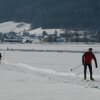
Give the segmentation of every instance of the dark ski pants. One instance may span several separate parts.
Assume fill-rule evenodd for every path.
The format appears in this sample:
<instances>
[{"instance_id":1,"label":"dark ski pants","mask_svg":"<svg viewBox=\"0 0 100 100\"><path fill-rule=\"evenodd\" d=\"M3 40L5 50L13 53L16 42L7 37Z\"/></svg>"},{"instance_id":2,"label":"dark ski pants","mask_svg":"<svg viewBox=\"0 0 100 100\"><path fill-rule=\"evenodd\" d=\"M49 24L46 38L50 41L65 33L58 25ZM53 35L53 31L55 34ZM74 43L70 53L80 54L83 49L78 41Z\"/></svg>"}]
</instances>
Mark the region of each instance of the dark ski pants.
<instances>
[{"instance_id":1,"label":"dark ski pants","mask_svg":"<svg viewBox=\"0 0 100 100\"><path fill-rule=\"evenodd\" d=\"M1 57L0 59L0 65L1 63Z\"/></svg>"},{"instance_id":2,"label":"dark ski pants","mask_svg":"<svg viewBox=\"0 0 100 100\"><path fill-rule=\"evenodd\" d=\"M92 77L92 65L90 64L85 64L84 67L84 79L86 79L87 67L88 66L90 74L90 80Z\"/></svg>"}]
</instances>

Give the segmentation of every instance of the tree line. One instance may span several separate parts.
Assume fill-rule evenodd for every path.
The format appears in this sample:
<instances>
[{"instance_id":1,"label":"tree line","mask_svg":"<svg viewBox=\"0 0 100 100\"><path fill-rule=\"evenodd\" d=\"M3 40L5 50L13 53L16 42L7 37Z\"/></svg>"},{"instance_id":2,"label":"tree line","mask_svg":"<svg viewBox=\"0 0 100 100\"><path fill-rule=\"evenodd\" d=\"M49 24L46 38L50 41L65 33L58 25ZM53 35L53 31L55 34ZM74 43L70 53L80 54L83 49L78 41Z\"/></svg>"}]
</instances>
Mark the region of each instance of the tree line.
<instances>
[{"instance_id":1,"label":"tree line","mask_svg":"<svg viewBox=\"0 0 100 100\"><path fill-rule=\"evenodd\" d=\"M20 43L21 41L22 43L22 39L27 38L27 42L28 42L32 41L31 42L35 39L37 39L41 42L78 42L76 43L81 42L90 43L88 42L100 43L100 31L73 31L68 29L64 29L62 33L58 34L57 30L54 31L56 32L49 34L45 31L44 30L40 36L38 34L38 36L35 34L31 34L28 32L19 33L13 32L4 33L0 32L0 41L3 42L8 42L5 40L14 40L12 41L17 40L21 40Z\"/></svg>"}]
</instances>

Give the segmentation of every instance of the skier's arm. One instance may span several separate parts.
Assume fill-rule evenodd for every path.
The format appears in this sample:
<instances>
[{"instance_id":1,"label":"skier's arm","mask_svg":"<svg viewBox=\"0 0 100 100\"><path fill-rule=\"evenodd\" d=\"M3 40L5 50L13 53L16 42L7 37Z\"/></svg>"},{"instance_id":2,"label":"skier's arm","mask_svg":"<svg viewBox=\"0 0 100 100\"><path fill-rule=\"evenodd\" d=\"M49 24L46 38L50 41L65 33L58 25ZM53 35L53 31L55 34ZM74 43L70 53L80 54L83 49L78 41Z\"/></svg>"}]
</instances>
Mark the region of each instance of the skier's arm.
<instances>
[{"instance_id":1,"label":"skier's arm","mask_svg":"<svg viewBox=\"0 0 100 100\"><path fill-rule=\"evenodd\" d=\"M93 59L94 59L96 68L98 67L97 64L97 60L94 54L92 55L94 56Z\"/></svg>"},{"instance_id":2,"label":"skier's arm","mask_svg":"<svg viewBox=\"0 0 100 100\"><path fill-rule=\"evenodd\" d=\"M84 55L86 54L83 54L82 59L82 63L84 66Z\"/></svg>"},{"instance_id":3,"label":"skier's arm","mask_svg":"<svg viewBox=\"0 0 100 100\"><path fill-rule=\"evenodd\" d=\"M2 55L0 55L1 59L2 57Z\"/></svg>"}]
</instances>

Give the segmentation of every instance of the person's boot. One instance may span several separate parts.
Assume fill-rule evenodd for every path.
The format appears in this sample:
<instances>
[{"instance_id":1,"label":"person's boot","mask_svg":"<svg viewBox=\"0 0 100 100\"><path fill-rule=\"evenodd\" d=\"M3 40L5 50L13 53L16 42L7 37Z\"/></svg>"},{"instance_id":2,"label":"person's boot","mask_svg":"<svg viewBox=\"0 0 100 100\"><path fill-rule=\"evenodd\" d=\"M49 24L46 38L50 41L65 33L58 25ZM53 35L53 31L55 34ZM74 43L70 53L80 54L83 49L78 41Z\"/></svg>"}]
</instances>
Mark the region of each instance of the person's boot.
<instances>
[{"instance_id":1,"label":"person's boot","mask_svg":"<svg viewBox=\"0 0 100 100\"><path fill-rule=\"evenodd\" d=\"M95 81L95 79L93 78L89 78L93 81Z\"/></svg>"},{"instance_id":2,"label":"person's boot","mask_svg":"<svg viewBox=\"0 0 100 100\"><path fill-rule=\"evenodd\" d=\"M86 77L84 77L84 80L86 80Z\"/></svg>"}]
</instances>

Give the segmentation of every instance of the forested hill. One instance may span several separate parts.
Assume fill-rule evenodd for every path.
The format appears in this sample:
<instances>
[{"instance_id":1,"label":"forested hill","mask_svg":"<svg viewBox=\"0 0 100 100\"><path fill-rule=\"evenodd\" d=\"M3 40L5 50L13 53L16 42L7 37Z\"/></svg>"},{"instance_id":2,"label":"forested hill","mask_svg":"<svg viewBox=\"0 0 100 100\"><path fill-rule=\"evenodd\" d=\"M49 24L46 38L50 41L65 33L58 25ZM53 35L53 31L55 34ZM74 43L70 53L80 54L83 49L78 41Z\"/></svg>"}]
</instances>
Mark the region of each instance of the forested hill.
<instances>
[{"instance_id":1,"label":"forested hill","mask_svg":"<svg viewBox=\"0 0 100 100\"><path fill-rule=\"evenodd\" d=\"M38 27L49 28L63 28L67 27L80 28L91 28L98 29L100 26L100 0L0 0L0 22L11 21L11 20L16 21L20 21L32 23L34 28Z\"/></svg>"}]
</instances>

